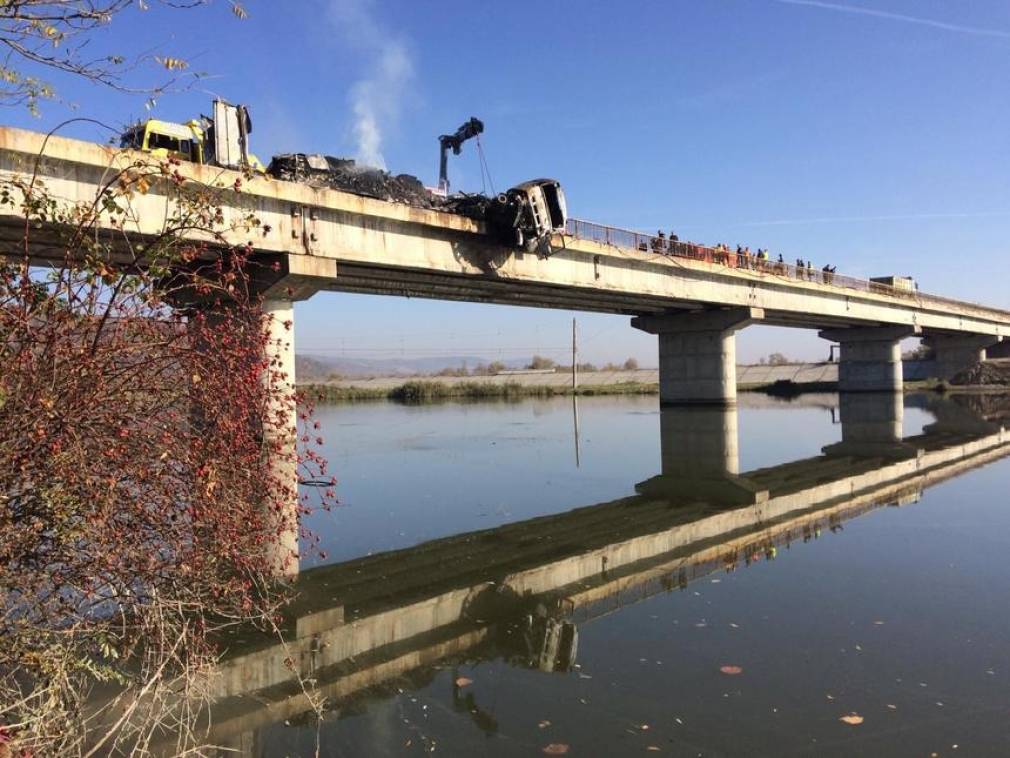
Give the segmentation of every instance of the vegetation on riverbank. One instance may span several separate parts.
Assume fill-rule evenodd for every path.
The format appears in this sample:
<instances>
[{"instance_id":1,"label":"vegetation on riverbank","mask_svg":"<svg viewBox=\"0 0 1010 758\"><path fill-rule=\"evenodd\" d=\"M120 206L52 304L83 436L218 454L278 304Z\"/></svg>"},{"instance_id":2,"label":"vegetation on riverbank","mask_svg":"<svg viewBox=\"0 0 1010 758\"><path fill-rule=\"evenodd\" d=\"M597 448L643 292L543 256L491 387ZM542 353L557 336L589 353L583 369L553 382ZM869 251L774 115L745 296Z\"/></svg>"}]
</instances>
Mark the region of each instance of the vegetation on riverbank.
<instances>
[{"instance_id":1,"label":"vegetation on riverbank","mask_svg":"<svg viewBox=\"0 0 1010 758\"><path fill-rule=\"evenodd\" d=\"M478 381L449 383L440 381L414 380L397 386L377 388L323 384L307 384L299 387L309 398L322 402L361 402L386 400L408 404L416 404L454 400L461 401L501 400L508 401L534 397L614 395L637 395L658 394L658 383L628 382L586 385L574 389L569 385L529 385L518 382L495 383Z\"/></svg>"},{"instance_id":2,"label":"vegetation on riverbank","mask_svg":"<svg viewBox=\"0 0 1010 758\"><path fill-rule=\"evenodd\" d=\"M657 383L635 382L583 385L574 390L570 385L530 385L516 381L501 383L475 381L459 382L446 382L435 380L413 380L391 387L371 387L330 384L303 384L298 388L311 400L324 403L345 403L389 401L407 404L419 404L443 402L514 401L529 398L545 398L567 396L655 395L660 390ZM739 392L761 392L772 395L790 397L812 392L836 392L836 382L819 382L795 383L787 380L771 383L738 385ZM932 391L955 394L997 394L1008 392L1007 386L957 386L935 379L905 382L904 392Z\"/></svg>"}]
</instances>

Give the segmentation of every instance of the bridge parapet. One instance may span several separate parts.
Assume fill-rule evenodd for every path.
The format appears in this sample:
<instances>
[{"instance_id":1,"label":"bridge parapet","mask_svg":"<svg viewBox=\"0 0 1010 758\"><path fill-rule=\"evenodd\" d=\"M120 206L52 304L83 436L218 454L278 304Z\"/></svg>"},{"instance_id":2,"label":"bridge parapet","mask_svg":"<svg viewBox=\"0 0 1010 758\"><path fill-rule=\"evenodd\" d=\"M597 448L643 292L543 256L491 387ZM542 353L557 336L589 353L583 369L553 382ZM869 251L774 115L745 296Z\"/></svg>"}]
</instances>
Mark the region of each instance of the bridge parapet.
<instances>
[{"instance_id":1,"label":"bridge parapet","mask_svg":"<svg viewBox=\"0 0 1010 758\"><path fill-rule=\"evenodd\" d=\"M566 235L574 239L594 242L605 246L722 266L728 269L757 273L789 282L812 282L825 286L850 290L860 293L889 296L903 302L928 303L941 306L971 307L1004 315L1008 312L983 305L894 286L889 284L807 267L802 267L783 261L758 259L753 255L741 258L732 250L686 241L672 240L627 229L574 218L569 218L566 227Z\"/></svg>"}]
</instances>

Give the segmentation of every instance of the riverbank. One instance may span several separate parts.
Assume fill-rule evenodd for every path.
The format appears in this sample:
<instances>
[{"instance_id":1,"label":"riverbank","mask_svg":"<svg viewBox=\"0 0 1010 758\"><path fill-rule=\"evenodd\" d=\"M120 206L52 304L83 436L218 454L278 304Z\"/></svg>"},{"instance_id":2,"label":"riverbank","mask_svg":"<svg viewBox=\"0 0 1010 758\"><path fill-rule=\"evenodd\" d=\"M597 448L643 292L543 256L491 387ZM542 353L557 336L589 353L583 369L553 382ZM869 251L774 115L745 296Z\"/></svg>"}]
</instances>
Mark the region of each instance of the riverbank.
<instances>
[{"instance_id":1,"label":"riverbank","mask_svg":"<svg viewBox=\"0 0 1010 758\"><path fill-rule=\"evenodd\" d=\"M658 383L643 383L631 381L608 384L587 384L574 388L570 385L527 384L515 381L494 383L483 381L446 382L441 380L410 380L397 385L373 387L337 384L313 384L301 385L300 389L313 399L320 402L362 402L384 400L407 403L435 402L445 400L510 400L534 397L620 395L641 395L658 394Z\"/></svg>"},{"instance_id":2,"label":"riverbank","mask_svg":"<svg viewBox=\"0 0 1010 758\"><path fill-rule=\"evenodd\" d=\"M302 384L298 387L314 401L328 403L384 401L415 403L450 401L516 400L526 398L566 396L653 395L659 392L658 369L637 369L608 372L587 372L579 376L578 386L573 388L571 376L564 373L504 375L481 377L377 377ZM837 363L738 366L738 392L755 392L788 397L814 392L837 392ZM1010 392L1008 385L955 385L926 377L919 367L906 361L905 392L931 391L954 394L1001 394Z\"/></svg>"}]
</instances>

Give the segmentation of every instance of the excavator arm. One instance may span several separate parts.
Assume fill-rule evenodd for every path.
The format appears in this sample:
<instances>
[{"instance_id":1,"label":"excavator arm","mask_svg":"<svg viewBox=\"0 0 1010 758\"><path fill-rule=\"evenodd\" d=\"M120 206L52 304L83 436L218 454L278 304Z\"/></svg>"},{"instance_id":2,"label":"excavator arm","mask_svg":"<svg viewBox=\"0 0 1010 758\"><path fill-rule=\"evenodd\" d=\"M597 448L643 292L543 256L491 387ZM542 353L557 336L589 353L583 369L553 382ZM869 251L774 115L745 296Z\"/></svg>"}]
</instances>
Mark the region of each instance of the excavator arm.
<instances>
[{"instance_id":1,"label":"excavator arm","mask_svg":"<svg viewBox=\"0 0 1010 758\"><path fill-rule=\"evenodd\" d=\"M443 135L439 136L440 150L440 162L438 187L441 192L447 193L449 186L447 175L447 156L450 148L455 155L460 154L463 142L480 134L484 131L484 125L479 119L472 117L463 124L452 135Z\"/></svg>"}]
</instances>

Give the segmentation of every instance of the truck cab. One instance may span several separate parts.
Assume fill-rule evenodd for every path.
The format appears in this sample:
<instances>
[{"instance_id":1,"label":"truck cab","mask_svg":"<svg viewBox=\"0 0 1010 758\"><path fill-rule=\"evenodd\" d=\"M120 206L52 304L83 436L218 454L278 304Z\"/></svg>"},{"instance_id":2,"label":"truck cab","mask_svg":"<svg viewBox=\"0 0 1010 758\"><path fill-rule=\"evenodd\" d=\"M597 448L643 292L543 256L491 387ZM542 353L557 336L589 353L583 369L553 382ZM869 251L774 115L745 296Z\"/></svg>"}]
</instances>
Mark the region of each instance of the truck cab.
<instances>
[{"instance_id":1,"label":"truck cab","mask_svg":"<svg viewBox=\"0 0 1010 758\"><path fill-rule=\"evenodd\" d=\"M565 196L559 181L552 179L537 179L520 184L499 195L488 207L486 217L491 232L506 244L530 252L537 251L546 256L549 250L550 234L564 231L567 215Z\"/></svg>"},{"instance_id":2,"label":"truck cab","mask_svg":"<svg viewBox=\"0 0 1010 758\"><path fill-rule=\"evenodd\" d=\"M204 163L204 131L199 121L194 120L181 124L153 119L126 129L121 136L120 147L145 151L161 158L173 158L198 163Z\"/></svg>"},{"instance_id":3,"label":"truck cab","mask_svg":"<svg viewBox=\"0 0 1010 758\"><path fill-rule=\"evenodd\" d=\"M121 134L120 147L146 151L159 158L169 158L239 170L248 168L263 174L265 167L249 149L249 135L252 130L252 122L247 108L218 99L213 102L213 116L190 120L183 124L153 119L129 127Z\"/></svg>"}]
</instances>

